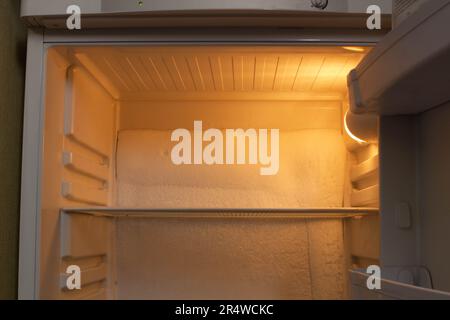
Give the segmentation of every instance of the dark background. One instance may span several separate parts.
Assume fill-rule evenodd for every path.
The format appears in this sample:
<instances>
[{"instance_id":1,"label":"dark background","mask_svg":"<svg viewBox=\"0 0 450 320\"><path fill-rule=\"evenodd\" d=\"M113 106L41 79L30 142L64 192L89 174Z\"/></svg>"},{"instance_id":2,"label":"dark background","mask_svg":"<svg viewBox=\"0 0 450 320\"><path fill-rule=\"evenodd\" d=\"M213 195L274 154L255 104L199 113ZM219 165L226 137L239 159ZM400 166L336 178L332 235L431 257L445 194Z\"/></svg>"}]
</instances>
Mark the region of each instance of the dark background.
<instances>
[{"instance_id":1,"label":"dark background","mask_svg":"<svg viewBox=\"0 0 450 320\"><path fill-rule=\"evenodd\" d=\"M23 104L26 44L26 27L19 19L20 1L16 0L0 0L0 299L17 299L18 250L19 226L20 184Z\"/></svg>"}]
</instances>

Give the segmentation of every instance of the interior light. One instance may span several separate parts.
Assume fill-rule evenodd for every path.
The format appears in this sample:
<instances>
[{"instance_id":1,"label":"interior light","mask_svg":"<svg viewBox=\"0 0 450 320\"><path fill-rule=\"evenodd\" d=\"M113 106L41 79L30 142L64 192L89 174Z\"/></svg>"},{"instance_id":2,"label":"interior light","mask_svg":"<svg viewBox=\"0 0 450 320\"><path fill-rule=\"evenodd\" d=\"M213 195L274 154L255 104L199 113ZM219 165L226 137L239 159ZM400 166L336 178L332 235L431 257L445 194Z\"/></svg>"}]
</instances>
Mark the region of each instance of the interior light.
<instances>
[{"instance_id":1,"label":"interior light","mask_svg":"<svg viewBox=\"0 0 450 320\"><path fill-rule=\"evenodd\" d=\"M352 139L361 144L363 144L367 143L367 142L355 136L349 129L347 125L347 120L348 110L345 114L344 119L344 127L346 132Z\"/></svg>"},{"instance_id":2,"label":"interior light","mask_svg":"<svg viewBox=\"0 0 450 320\"><path fill-rule=\"evenodd\" d=\"M343 49L354 52L360 52L358 53L365 52L365 48L361 47L349 46L345 46L341 48L343 48Z\"/></svg>"}]
</instances>

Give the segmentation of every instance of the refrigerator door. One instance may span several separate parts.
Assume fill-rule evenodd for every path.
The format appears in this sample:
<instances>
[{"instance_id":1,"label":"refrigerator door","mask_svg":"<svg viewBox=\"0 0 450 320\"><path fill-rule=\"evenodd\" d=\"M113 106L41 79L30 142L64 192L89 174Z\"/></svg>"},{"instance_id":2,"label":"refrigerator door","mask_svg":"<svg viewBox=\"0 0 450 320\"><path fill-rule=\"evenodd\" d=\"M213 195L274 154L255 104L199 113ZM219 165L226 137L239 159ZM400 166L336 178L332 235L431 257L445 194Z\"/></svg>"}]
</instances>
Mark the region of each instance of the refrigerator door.
<instances>
[{"instance_id":1,"label":"refrigerator door","mask_svg":"<svg viewBox=\"0 0 450 320\"><path fill-rule=\"evenodd\" d=\"M351 110L354 114L373 113L385 115L416 114L430 109L450 100L450 63L450 37L448 37L448 22L450 18L450 0L437 0L427 2L416 12L386 36L362 61L348 76L348 82Z\"/></svg>"}]
</instances>

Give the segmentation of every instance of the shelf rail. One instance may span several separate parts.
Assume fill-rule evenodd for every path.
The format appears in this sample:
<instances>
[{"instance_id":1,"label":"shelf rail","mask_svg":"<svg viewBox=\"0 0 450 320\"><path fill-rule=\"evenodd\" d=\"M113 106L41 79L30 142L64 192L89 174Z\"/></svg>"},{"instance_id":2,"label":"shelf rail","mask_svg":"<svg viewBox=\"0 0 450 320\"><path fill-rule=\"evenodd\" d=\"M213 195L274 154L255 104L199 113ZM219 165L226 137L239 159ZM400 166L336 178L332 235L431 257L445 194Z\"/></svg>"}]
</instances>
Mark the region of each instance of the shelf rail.
<instances>
[{"instance_id":1,"label":"shelf rail","mask_svg":"<svg viewBox=\"0 0 450 320\"><path fill-rule=\"evenodd\" d=\"M361 218L367 216L376 215L380 212L378 208L282 208L284 209L276 208L117 208L94 207L90 208L64 208L60 211L67 214L81 214L117 218L223 218L272 218L295 219L304 219L357 218Z\"/></svg>"}]
</instances>

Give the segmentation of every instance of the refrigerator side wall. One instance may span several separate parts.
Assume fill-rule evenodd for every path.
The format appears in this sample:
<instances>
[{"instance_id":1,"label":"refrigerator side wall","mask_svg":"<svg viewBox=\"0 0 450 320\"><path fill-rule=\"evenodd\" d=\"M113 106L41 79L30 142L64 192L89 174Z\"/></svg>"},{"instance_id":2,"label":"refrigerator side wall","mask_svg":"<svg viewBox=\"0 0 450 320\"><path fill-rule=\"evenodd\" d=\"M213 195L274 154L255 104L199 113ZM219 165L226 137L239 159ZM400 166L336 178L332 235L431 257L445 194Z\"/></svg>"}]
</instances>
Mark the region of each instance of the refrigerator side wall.
<instances>
[{"instance_id":1,"label":"refrigerator side wall","mask_svg":"<svg viewBox=\"0 0 450 320\"><path fill-rule=\"evenodd\" d=\"M25 94L23 144L22 165L22 177L20 231L19 276L19 299L33 299L37 297L38 270L37 242L38 244L38 218L40 207L40 190L39 185L42 151L42 86L43 60L44 53L43 44L43 33L39 30L30 30L28 37L27 60L27 69Z\"/></svg>"},{"instance_id":2,"label":"refrigerator side wall","mask_svg":"<svg viewBox=\"0 0 450 320\"><path fill-rule=\"evenodd\" d=\"M39 245L39 293L36 298L47 299L80 299L90 297L97 299L109 298L109 283L111 268L111 236L112 220L102 217L71 216L65 220L61 214L61 208L74 207L107 206L111 200L112 168L113 151L115 138L115 102L102 86L96 82L88 72L77 66L63 48L46 48L45 58L44 103L45 108L44 124L41 135L43 138L41 176L37 183L41 186L40 199L41 205L38 211L40 223L38 227L41 236L36 241ZM69 274L66 269L72 265L79 266L81 273L81 290L68 291L66 281Z\"/></svg>"}]
</instances>

